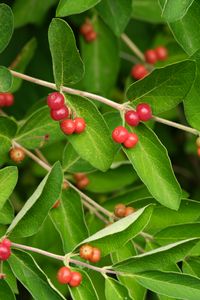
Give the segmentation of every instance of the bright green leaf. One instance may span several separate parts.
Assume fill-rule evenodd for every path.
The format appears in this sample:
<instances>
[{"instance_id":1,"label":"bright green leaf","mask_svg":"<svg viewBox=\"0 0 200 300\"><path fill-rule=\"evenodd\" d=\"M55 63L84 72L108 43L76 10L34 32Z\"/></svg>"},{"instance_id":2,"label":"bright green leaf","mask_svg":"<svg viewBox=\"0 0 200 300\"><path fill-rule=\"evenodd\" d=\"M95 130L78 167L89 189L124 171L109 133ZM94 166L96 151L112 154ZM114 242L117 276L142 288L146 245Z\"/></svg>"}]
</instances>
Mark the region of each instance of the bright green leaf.
<instances>
[{"instance_id":1,"label":"bright green leaf","mask_svg":"<svg viewBox=\"0 0 200 300\"><path fill-rule=\"evenodd\" d=\"M171 22L178 20L184 17L184 15L185 15L192 4L194 0L175 0L177 1L171 0L166 0L164 6L162 10L162 16L166 21Z\"/></svg>"},{"instance_id":2,"label":"bright green leaf","mask_svg":"<svg viewBox=\"0 0 200 300\"><path fill-rule=\"evenodd\" d=\"M137 105L138 103L145 102L149 103L151 106L154 114L156 115L162 112L167 111L175 107L182 101L189 91L193 83L195 76L195 72L196 66L194 61L186 60L181 62L166 66L167 67L155 69L151 74L143 79L134 83L128 88L127 93L127 99L133 101L133 105Z\"/></svg>"},{"instance_id":3,"label":"bright green leaf","mask_svg":"<svg viewBox=\"0 0 200 300\"><path fill-rule=\"evenodd\" d=\"M87 10L91 8L97 4L101 0L75 0L77 1L71 0L60 0L59 4L57 8L56 15L58 17L63 17L68 16L74 14L78 14Z\"/></svg>"},{"instance_id":4,"label":"bright green leaf","mask_svg":"<svg viewBox=\"0 0 200 300\"><path fill-rule=\"evenodd\" d=\"M58 89L65 85L74 84L81 80L83 76L84 71L84 67L77 48L74 35L72 30L68 24L64 20L58 19L53 19L49 27L48 37L49 39L49 44L52 57L54 78L56 85Z\"/></svg>"},{"instance_id":5,"label":"bright green leaf","mask_svg":"<svg viewBox=\"0 0 200 300\"><path fill-rule=\"evenodd\" d=\"M56 163L51 170L42 181L32 195L27 201L12 222L7 231L7 234L11 234L18 237L25 237L30 236L34 234L39 230L46 218L49 212L53 205L59 197L60 195L63 180L63 176L61 168L60 163Z\"/></svg>"},{"instance_id":6,"label":"bright green leaf","mask_svg":"<svg viewBox=\"0 0 200 300\"><path fill-rule=\"evenodd\" d=\"M187 257L183 263L182 268L184 273L190 274L197 277L200 277L200 258L198 257Z\"/></svg>"},{"instance_id":7,"label":"bright green leaf","mask_svg":"<svg viewBox=\"0 0 200 300\"><path fill-rule=\"evenodd\" d=\"M0 211L0 224L10 224L12 221L14 217L14 211L13 207L9 201L7 201Z\"/></svg>"},{"instance_id":8,"label":"bright green leaf","mask_svg":"<svg viewBox=\"0 0 200 300\"><path fill-rule=\"evenodd\" d=\"M7 5L3 3L4 4L0 4L0 53L6 48L11 38L13 31L13 25L14 27L13 20L13 16L11 8Z\"/></svg>"},{"instance_id":9,"label":"bright green leaf","mask_svg":"<svg viewBox=\"0 0 200 300\"><path fill-rule=\"evenodd\" d=\"M163 19L161 17L161 10L157 0L133 0L132 3L132 14L133 18L151 23L163 23Z\"/></svg>"},{"instance_id":10,"label":"bright green leaf","mask_svg":"<svg viewBox=\"0 0 200 300\"><path fill-rule=\"evenodd\" d=\"M13 78L10 72L6 67L0 66L0 92L6 92L11 88L12 84Z\"/></svg>"},{"instance_id":11,"label":"bright green leaf","mask_svg":"<svg viewBox=\"0 0 200 300\"><path fill-rule=\"evenodd\" d=\"M18 179L18 171L17 167L11 166L10 167L6 167L0 170L0 211L6 202L13 191L13 189L14 189Z\"/></svg>"},{"instance_id":12,"label":"bright green leaf","mask_svg":"<svg viewBox=\"0 0 200 300\"><path fill-rule=\"evenodd\" d=\"M128 292L125 286L124 286L118 281L114 279L110 278L106 278L105 285L105 291L106 299L109 300L111 299L122 300L124 299L131 300L131 299L128 294Z\"/></svg>"}]
</instances>

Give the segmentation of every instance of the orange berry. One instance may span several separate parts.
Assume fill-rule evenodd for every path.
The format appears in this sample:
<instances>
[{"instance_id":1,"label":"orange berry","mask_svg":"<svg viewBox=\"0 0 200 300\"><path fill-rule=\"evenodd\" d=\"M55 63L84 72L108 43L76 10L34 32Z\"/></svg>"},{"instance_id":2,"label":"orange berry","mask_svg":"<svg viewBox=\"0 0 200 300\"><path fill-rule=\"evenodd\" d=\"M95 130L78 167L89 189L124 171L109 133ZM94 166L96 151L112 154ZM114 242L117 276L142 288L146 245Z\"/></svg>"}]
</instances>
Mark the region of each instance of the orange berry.
<instances>
[{"instance_id":1,"label":"orange berry","mask_svg":"<svg viewBox=\"0 0 200 300\"><path fill-rule=\"evenodd\" d=\"M125 216L125 214L126 206L123 204L117 204L115 207L114 212L115 216L121 218Z\"/></svg>"}]
</instances>

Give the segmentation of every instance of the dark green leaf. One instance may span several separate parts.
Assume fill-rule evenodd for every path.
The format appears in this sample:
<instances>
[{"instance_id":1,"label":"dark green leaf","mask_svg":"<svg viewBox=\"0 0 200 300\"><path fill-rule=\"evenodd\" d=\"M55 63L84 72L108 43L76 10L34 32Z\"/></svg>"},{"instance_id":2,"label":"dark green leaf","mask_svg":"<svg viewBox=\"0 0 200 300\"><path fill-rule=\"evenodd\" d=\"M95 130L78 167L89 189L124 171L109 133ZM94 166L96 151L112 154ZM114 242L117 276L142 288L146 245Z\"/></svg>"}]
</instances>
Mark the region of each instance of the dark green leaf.
<instances>
[{"instance_id":1,"label":"dark green leaf","mask_svg":"<svg viewBox=\"0 0 200 300\"><path fill-rule=\"evenodd\" d=\"M0 53L6 48L11 38L13 31L13 25L14 27L13 20L13 16L11 8L7 5L3 3L4 4L0 4Z\"/></svg>"},{"instance_id":2,"label":"dark green leaf","mask_svg":"<svg viewBox=\"0 0 200 300\"><path fill-rule=\"evenodd\" d=\"M6 67L0 66L0 92L6 92L11 88L12 84L13 78L10 72Z\"/></svg>"},{"instance_id":3,"label":"dark green leaf","mask_svg":"<svg viewBox=\"0 0 200 300\"><path fill-rule=\"evenodd\" d=\"M161 17L161 10L157 0L133 0L132 3L132 14L133 18L148 22L153 23L163 23L163 19Z\"/></svg>"},{"instance_id":4,"label":"dark green leaf","mask_svg":"<svg viewBox=\"0 0 200 300\"><path fill-rule=\"evenodd\" d=\"M82 79L84 71L84 67L78 51L72 29L70 27L64 20L58 19L53 19L50 25L48 34L49 42L50 49L52 57L54 78L56 85L58 89L62 86L76 83Z\"/></svg>"},{"instance_id":5,"label":"dark green leaf","mask_svg":"<svg viewBox=\"0 0 200 300\"><path fill-rule=\"evenodd\" d=\"M194 61L186 60L181 62L170 65L163 68L159 68L154 70L150 75L141 80L134 83L129 87L127 91L127 95L128 99L132 101L134 100L133 104L135 105L142 102L146 102L150 104L152 108L154 114L156 115L162 112L167 111L173 108L182 101L189 91L193 83L195 76L195 71L196 67Z\"/></svg>"},{"instance_id":6,"label":"dark green leaf","mask_svg":"<svg viewBox=\"0 0 200 300\"><path fill-rule=\"evenodd\" d=\"M131 300L131 299L128 294L128 292L125 286L124 286L118 281L114 279L110 278L107 277L105 283L105 291L106 299L109 300L111 299L122 300L124 299Z\"/></svg>"},{"instance_id":7,"label":"dark green leaf","mask_svg":"<svg viewBox=\"0 0 200 300\"><path fill-rule=\"evenodd\" d=\"M89 243L101 249L102 256L104 256L112 252L114 252L128 242L132 238L140 233L148 223L150 219L152 212L152 205L143 208L130 215L99 231L82 242L81 244Z\"/></svg>"},{"instance_id":8,"label":"dark green leaf","mask_svg":"<svg viewBox=\"0 0 200 300\"><path fill-rule=\"evenodd\" d=\"M178 20L184 17L184 15L185 15L192 4L194 0L183 0L185 1L179 0L175 0L177 1L171 0L166 0L164 6L162 10L162 16L166 21L171 22Z\"/></svg>"},{"instance_id":9,"label":"dark green leaf","mask_svg":"<svg viewBox=\"0 0 200 300\"><path fill-rule=\"evenodd\" d=\"M7 231L7 234L12 234L13 236L22 237L30 236L34 234L39 230L46 218L49 212L53 205L59 197L60 195L63 180L63 176L61 168L60 163L56 163L51 170L42 181L32 195L24 205L23 207L14 219Z\"/></svg>"},{"instance_id":10,"label":"dark green leaf","mask_svg":"<svg viewBox=\"0 0 200 300\"><path fill-rule=\"evenodd\" d=\"M6 281L4 280L0 280L0 299L13 300L17 299L15 297L15 296L12 291L10 287Z\"/></svg>"},{"instance_id":11,"label":"dark green leaf","mask_svg":"<svg viewBox=\"0 0 200 300\"><path fill-rule=\"evenodd\" d=\"M27 42L15 59L11 65L12 70L19 71L17 72L23 73L31 60L35 52L37 44L37 42L35 38L33 38L28 42ZM20 88L22 81L22 79L15 77L13 78L13 82L11 90L12 93L16 91Z\"/></svg>"},{"instance_id":12,"label":"dark green leaf","mask_svg":"<svg viewBox=\"0 0 200 300\"><path fill-rule=\"evenodd\" d=\"M14 217L14 211L13 207L9 201L8 200L0 211L0 224L10 224L12 221Z\"/></svg>"},{"instance_id":13,"label":"dark green leaf","mask_svg":"<svg viewBox=\"0 0 200 300\"><path fill-rule=\"evenodd\" d=\"M73 250L77 244L78 244L84 239L88 237L88 232L84 218L82 203L79 194L70 188L69 190L63 191L62 196L61 202L58 208L51 210L51 217L55 226L59 233L61 237L63 244L64 252L67 253Z\"/></svg>"},{"instance_id":14,"label":"dark green leaf","mask_svg":"<svg viewBox=\"0 0 200 300\"><path fill-rule=\"evenodd\" d=\"M81 156L81 158L89 162L93 166L102 171L106 171L112 163L114 156L114 150L113 143L110 136L108 128L102 116L99 112L94 104L89 100L78 96L66 95L67 101L72 110L76 113L76 115L85 119L87 125L85 131L79 135L72 135L67 137L77 153Z\"/></svg>"},{"instance_id":15,"label":"dark green leaf","mask_svg":"<svg viewBox=\"0 0 200 300\"><path fill-rule=\"evenodd\" d=\"M6 167L0 170L0 211L6 202L13 191L13 189L14 189L18 179L18 171L17 167L11 166L10 167Z\"/></svg>"},{"instance_id":16,"label":"dark green leaf","mask_svg":"<svg viewBox=\"0 0 200 300\"><path fill-rule=\"evenodd\" d=\"M101 2L97 5L97 9L100 15L104 21L113 31L117 36L120 36L123 32L131 17L132 1L133 0L126 0L125 2L120 0L101 0Z\"/></svg>"},{"instance_id":17,"label":"dark green leaf","mask_svg":"<svg viewBox=\"0 0 200 300\"><path fill-rule=\"evenodd\" d=\"M17 278L25 287L30 293L33 297L35 299L46 299L57 300L66 299L59 293L58 295L58 293L53 286L50 281L45 275L30 255L24 252L18 250L14 250L9 260L9 264L13 272Z\"/></svg>"},{"instance_id":18,"label":"dark green leaf","mask_svg":"<svg viewBox=\"0 0 200 300\"><path fill-rule=\"evenodd\" d=\"M103 95L110 95L111 88L113 88L117 78L119 66L119 54L118 41L110 29L102 22L100 18L95 18L92 22L95 32L97 32L97 38L91 43L87 43L81 36L81 52L84 64L85 64L85 75L82 82L85 90L95 93Z\"/></svg>"},{"instance_id":19,"label":"dark green leaf","mask_svg":"<svg viewBox=\"0 0 200 300\"><path fill-rule=\"evenodd\" d=\"M156 200L167 207L177 210L179 207L182 195L180 187L176 179L172 169L171 163L168 156L166 148L162 144L152 130L142 124L133 130L139 137L139 141L136 147L131 149L124 149L126 154L133 165L138 175L145 184L150 192Z\"/></svg>"},{"instance_id":20,"label":"dark green leaf","mask_svg":"<svg viewBox=\"0 0 200 300\"><path fill-rule=\"evenodd\" d=\"M17 129L17 124L12 120L7 117L0 116L0 135L3 136L10 138L13 138L15 136Z\"/></svg>"},{"instance_id":21,"label":"dark green leaf","mask_svg":"<svg viewBox=\"0 0 200 300\"><path fill-rule=\"evenodd\" d=\"M87 10L91 8L97 4L101 0L75 0L77 1L71 0L60 0L58 7L57 6L56 16L61 17L69 16L70 15L74 14L78 14Z\"/></svg>"}]
</instances>

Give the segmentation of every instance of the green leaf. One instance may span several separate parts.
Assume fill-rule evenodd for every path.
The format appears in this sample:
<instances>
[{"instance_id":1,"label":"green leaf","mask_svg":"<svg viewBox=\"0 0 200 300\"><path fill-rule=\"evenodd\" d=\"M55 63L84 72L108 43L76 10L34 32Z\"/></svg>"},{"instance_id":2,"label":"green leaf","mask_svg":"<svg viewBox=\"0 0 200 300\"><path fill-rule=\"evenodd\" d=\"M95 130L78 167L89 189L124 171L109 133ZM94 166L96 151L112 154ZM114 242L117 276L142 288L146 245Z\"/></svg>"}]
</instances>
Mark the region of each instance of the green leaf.
<instances>
[{"instance_id":1,"label":"green leaf","mask_svg":"<svg viewBox=\"0 0 200 300\"><path fill-rule=\"evenodd\" d=\"M85 74L82 83L85 90L102 95L109 96L111 91L116 83L119 67L120 58L119 57L119 53L118 40L112 32L103 22L100 18L95 18L92 22L94 29L97 34L97 38L91 43L87 43L82 36L81 39L81 52L84 64L85 64Z\"/></svg>"},{"instance_id":2,"label":"green leaf","mask_svg":"<svg viewBox=\"0 0 200 300\"><path fill-rule=\"evenodd\" d=\"M178 299L196 300L200 298L200 281L198 278L191 276L174 272L169 272L150 271L148 272L143 272L136 275L136 278L139 283L149 289L160 294L164 295Z\"/></svg>"},{"instance_id":3,"label":"green leaf","mask_svg":"<svg viewBox=\"0 0 200 300\"><path fill-rule=\"evenodd\" d=\"M7 201L0 211L0 224L5 224L3 225L9 224L11 223L14 217L14 211L13 207L9 201Z\"/></svg>"},{"instance_id":4,"label":"green leaf","mask_svg":"<svg viewBox=\"0 0 200 300\"><path fill-rule=\"evenodd\" d=\"M136 147L132 149L123 149L127 156L131 162L138 175L147 187L149 191L156 200L165 206L177 210L180 204L182 193L179 185L176 179L172 169L171 163L168 156L166 148L162 144L152 130L142 124L136 128L134 128L134 132L139 136L139 141Z\"/></svg>"},{"instance_id":5,"label":"green leaf","mask_svg":"<svg viewBox=\"0 0 200 300\"><path fill-rule=\"evenodd\" d=\"M117 36L120 36L123 32L131 17L132 1L133 0L126 0L125 2L120 0L101 0L101 2L97 5L97 9L100 15L104 21L113 31Z\"/></svg>"},{"instance_id":6,"label":"green leaf","mask_svg":"<svg viewBox=\"0 0 200 300\"><path fill-rule=\"evenodd\" d=\"M171 0L166 0L164 6L162 10L162 16L166 21L171 22L178 20L184 17L190 7L194 1L195 0L175 0L177 1Z\"/></svg>"},{"instance_id":7,"label":"green leaf","mask_svg":"<svg viewBox=\"0 0 200 300\"><path fill-rule=\"evenodd\" d=\"M185 261L183 263L182 268L184 273L190 274L197 277L200 277L200 258L198 257L187 257Z\"/></svg>"},{"instance_id":8,"label":"green leaf","mask_svg":"<svg viewBox=\"0 0 200 300\"><path fill-rule=\"evenodd\" d=\"M17 294L19 293L17 284L17 280L12 271L7 261L4 261L3 266L3 271L6 275L6 276L5 280L10 287L13 293Z\"/></svg>"},{"instance_id":9,"label":"green leaf","mask_svg":"<svg viewBox=\"0 0 200 300\"><path fill-rule=\"evenodd\" d=\"M11 8L7 5L3 3L4 4L0 4L0 53L6 48L11 38L13 31L13 25L14 27L13 21L13 16Z\"/></svg>"},{"instance_id":10,"label":"green leaf","mask_svg":"<svg viewBox=\"0 0 200 300\"><path fill-rule=\"evenodd\" d=\"M35 234L39 230L46 218L49 212L53 205L59 197L60 195L63 180L63 176L61 168L60 163L57 162L52 168L51 170L42 181L37 188L30 198L26 202L23 207L14 219L7 231L7 234L12 234L12 236L22 237L26 237Z\"/></svg>"},{"instance_id":11,"label":"green leaf","mask_svg":"<svg viewBox=\"0 0 200 300\"><path fill-rule=\"evenodd\" d=\"M89 179L89 185L85 188L89 191L97 193L106 193L116 191L121 189L137 180L137 175L134 171L131 165L123 165L117 168L108 170L105 174L99 171L93 172L86 175Z\"/></svg>"},{"instance_id":12,"label":"green leaf","mask_svg":"<svg viewBox=\"0 0 200 300\"><path fill-rule=\"evenodd\" d=\"M110 166L112 164L115 153L109 130L102 116L99 112L94 104L90 100L83 98L79 96L66 95L67 101L69 105L76 115L81 117L85 119L87 125L85 131L79 135L75 135L67 136L67 138L74 148L77 153L81 156L81 158L89 162L93 166L98 169L102 171L106 171Z\"/></svg>"},{"instance_id":13,"label":"green leaf","mask_svg":"<svg viewBox=\"0 0 200 300\"><path fill-rule=\"evenodd\" d=\"M0 211L6 202L13 191L16 185L18 178L18 171L17 167L11 166L10 167L6 167L0 170Z\"/></svg>"},{"instance_id":14,"label":"green leaf","mask_svg":"<svg viewBox=\"0 0 200 300\"><path fill-rule=\"evenodd\" d=\"M79 286L75 288L70 288L69 286L70 293L72 297L73 300L100 300L98 296L91 280L87 273L85 271L77 269L72 269L79 272L80 272L82 276L82 282Z\"/></svg>"},{"instance_id":15,"label":"green leaf","mask_svg":"<svg viewBox=\"0 0 200 300\"><path fill-rule=\"evenodd\" d=\"M0 151L0 165L6 161L7 159L8 161L8 153L11 146L11 138L14 137L15 133L16 133L17 127L16 123L10 119L5 117L0 117L0 146L1 144Z\"/></svg>"},{"instance_id":16,"label":"green leaf","mask_svg":"<svg viewBox=\"0 0 200 300\"><path fill-rule=\"evenodd\" d=\"M120 300L124 299L131 300L131 299L128 294L128 292L125 286L124 286L118 281L114 279L110 278L107 277L105 283L105 291L106 299L108 300L113 299Z\"/></svg>"},{"instance_id":17,"label":"green leaf","mask_svg":"<svg viewBox=\"0 0 200 300\"><path fill-rule=\"evenodd\" d=\"M37 40L34 38L31 39L31 40L27 42L15 59L12 63L10 67L14 70L21 73L24 73L25 70L32 58L35 52L37 44ZM12 93L18 90L20 87L22 83L22 79L15 77L13 78L13 82L11 90Z\"/></svg>"},{"instance_id":18,"label":"green leaf","mask_svg":"<svg viewBox=\"0 0 200 300\"><path fill-rule=\"evenodd\" d=\"M139 272L147 271L152 270L168 270L172 263L176 263L184 259L191 250L200 239L194 238L195 239L190 239L170 244L150 251L130 258L113 265L113 270L125 272L131 274L135 274Z\"/></svg>"},{"instance_id":19,"label":"green leaf","mask_svg":"<svg viewBox=\"0 0 200 300\"><path fill-rule=\"evenodd\" d=\"M63 190L61 202L58 208L52 209L50 215L55 226L59 233L63 243L63 248L65 253L72 251L74 247L84 239L88 237L88 232L84 218L83 209L81 199L78 193L71 189L68 190L64 191Z\"/></svg>"},{"instance_id":20,"label":"green leaf","mask_svg":"<svg viewBox=\"0 0 200 300\"><path fill-rule=\"evenodd\" d=\"M195 72L196 66L194 61L186 60L181 62L166 66L167 67L155 69L150 75L141 80L134 83L128 88L127 93L127 98L132 101L134 100L133 104L136 105L142 102L146 102L150 104L152 108L154 114L156 115L162 112L167 111L177 106L182 101L189 91L193 83L195 76Z\"/></svg>"},{"instance_id":21,"label":"green leaf","mask_svg":"<svg viewBox=\"0 0 200 300\"><path fill-rule=\"evenodd\" d=\"M163 245L174 242L175 241L184 240L189 238L198 237L200 238L200 234L199 230L200 226L200 223L196 222L198 223L187 223L171 226L164 229L158 232L155 236L155 240L161 245Z\"/></svg>"},{"instance_id":22,"label":"green leaf","mask_svg":"<svg viewBox=\"0 0 200 300\"><path fill-rule=\"evenodd\" d=\"M86 161L81 158L74 149L72 145L69 143L67 143L65 149L64 147L63 156L62 165L64 173L65 171L74 173L79 172L89 172L94 170L96 169L92 166Z\"/></svg>"},{"instance_id":23,"label":"green leaf","mask_svg":"<svg viewBox=\"0 0 200 300\"><path fill-rule=\"evenodd\" d=\"M99 231L88 238L81 242L81 244L89 243L90 244L101 249L102 257L112 252L114 252L128 242L132 238L140 233L148 223L150 219L152 212L153 206L149 205L124 218L119 220L111 225Z\"/></svg>"},{"instance_id":24,"label":"green leaf","mask_svg":"<svg viewBox=\"0 0 200 300\"><path fill-rule=\"evenodd\" d=\"M59 4L56 11L56 16L59 17L63 17L68 16L74 14L78 14L83 12L91 8L97 4L101 0L75 0L77 1L71 0L60 0Z\"/></svg>"},{"instance_id":25,"label":"green leaf","mask_svg":"<svg viewBox=\"0 0 200 300\"><path fill-rule=\"evenodd\" d=\"M6 67L2 66L0 66L0 92L6 92L11 88L12 84L13 78L10 72Z\"/></svg>"},{"instance_id":26,"label":"green leaf","mask_svg":"<svg viewBox=\"0 0 200 300\"><path fill-rule=\"evenodd\" d=\"M63 137L63 135L60 129L59 123L52 120L51 116L50 118L49 108L45 106L37 110L29 117L28 118L19 130L17 135L16 140L17 141L23 146L30 149L34 149L38 147L40 147L40 145L44 143L45 134L46 135L50 136L49 137L48 143L52 143L56 141L57 141Z\"/></svg>"},{"instance_id":27,"label":"green leaf","mask_svg":"<svg viewBox=\"0 0 200 300\"><path fill-rule=\"evenodd\" d=\"M133 0L132 3L132 14L133 18L148 22L153 23L163 23L163 19L161 17L161 10L157 0Z\"/></svg>"},{"instance_id":28,"label":"green leaf","mask_svg":"<svg viewBox=\"0 0 200 300\"><path fill-rule=\"evenodd\" d=\"M13 300L17 299L15 297L15 296L7 282L4 280L0 280L0 299Z\"/></svg>"},{"instance_id":29,"label":"green leaf","mask_svg":"<svg viewBox=\"0 0 200 300\"><path fill-rule=\"evenodd\" d=\"M200 130L200 107L199 98L200 89L199 85L200 77L200 51L197 51L192 57L192 59L195 59L196 61L197 68L196 77L192 86L189 92L186 96L184 100L184 109L187 120L190 125L195 128L199 130Z\"/></svg>"},{"instance_id":30,"label":"green leaf","mask_svg":"<svg viewBox=\"0 0 200 300\"><path fill-rule=\"evenodd\" d=\"M49 44L52 57L54 78L56 85L58 89L65 85L74 84L81 80L83 76L84 72L84 68L83 63L80 57L79 52L76 46L75 38L72 30L68 24L64 20L58 19L53 19L49 27L48 36L49 40Z\"/></svg>"},{"instance_id":31,"label":"green leaf","mask_svg":"<svg viewBox=\"0 0 200 300\"><path fill-rule=\"evenodd\" d=\"M42 0L44 1L36 0L25 0L27 1L21 0L15 0L13 4L13 9L15 24L15 28L17 28L25 25L30 23L32 24L41 25L50 8L59 1L57 0Z\"/></svg>"},{"instance_id":32,"label":"green leaf","mask_svg":"<svg viewBox=\"0 0 200 300\"><path fill-rule=\"evenodd\" d=\"M191 55L197 51L200 47L200 37L198 33L200 29L199 16L200 12L200 8L199 1L195 0L194 0L189 8L187 12L181 19L174 22L172 22L168 24L174 36L177 41L182 47L188 55ZM164 7L164 0L160 0L161 7ZM174 2L173 5L174 7Z\"/></svg>"},{"instance_id":33,"label":"green leaf","mask_svg":"<svg viewBox=\"0 0 200 300\"><path fill-rule=\"evenodd\" d=\"M9 259L9 264L13 272L17 278L25 287L30 293L33 297L35 299L46 299L57 300L66 299L58 293L53 286L50 281L45 275L36 263L32 257L32 256L24 252L15 249Z\"/></svg>"}]
</instances>

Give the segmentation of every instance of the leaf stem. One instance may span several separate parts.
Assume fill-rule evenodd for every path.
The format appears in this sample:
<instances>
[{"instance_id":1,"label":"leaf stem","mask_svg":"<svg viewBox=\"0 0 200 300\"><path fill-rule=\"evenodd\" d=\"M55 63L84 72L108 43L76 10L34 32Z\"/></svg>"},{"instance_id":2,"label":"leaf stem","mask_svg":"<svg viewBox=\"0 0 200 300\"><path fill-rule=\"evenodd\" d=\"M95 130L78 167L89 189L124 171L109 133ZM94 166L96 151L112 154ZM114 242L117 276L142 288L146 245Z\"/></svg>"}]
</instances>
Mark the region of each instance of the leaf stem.
<instances>
[{"instance_id":1,"label":"leaf stem","mask_svg":"<svg viewBox=\"0 0 200 300\"><path fill-rule=\"evenodd\" d=\"M121 38L126 45L132 50L141 61L145 62L145 58L143 54L140 50L128 36L124 33L121 36Z\"/></svg>"}]
</instances>

